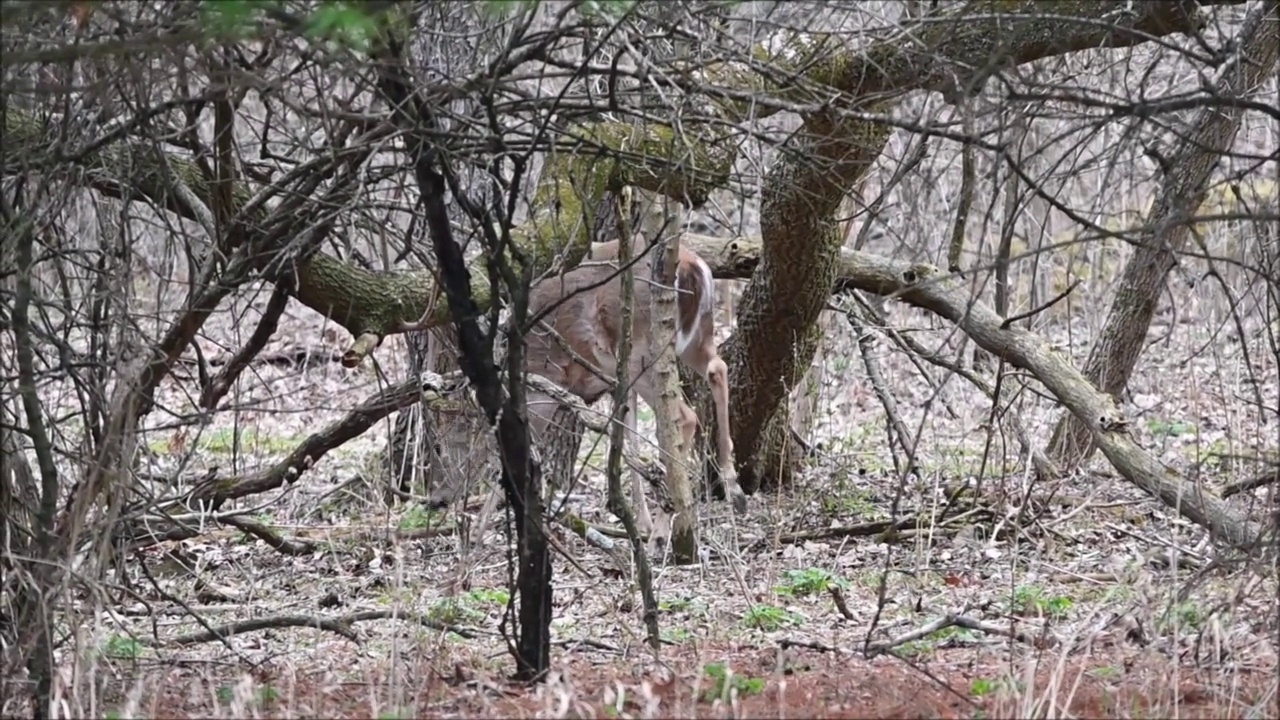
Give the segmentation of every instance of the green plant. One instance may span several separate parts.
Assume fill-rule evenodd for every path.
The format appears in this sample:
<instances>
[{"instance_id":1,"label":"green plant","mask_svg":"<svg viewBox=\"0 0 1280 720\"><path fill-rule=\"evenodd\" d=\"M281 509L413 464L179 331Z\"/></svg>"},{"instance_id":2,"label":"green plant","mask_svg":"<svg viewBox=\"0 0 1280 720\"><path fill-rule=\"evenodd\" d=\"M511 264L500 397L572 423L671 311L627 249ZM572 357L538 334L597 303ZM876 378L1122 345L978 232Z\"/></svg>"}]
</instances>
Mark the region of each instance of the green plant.
<instances>
[{"instance_id":1,"label":"green plant","mask_svg":"<svg viewBox=\"0 0 1280 720\"><path fill-rule=\"evenodd\" d=\"M804 621L799 615L778 607L770 605L756 605L749 609L742 619L743 624L749 628L753 628L768 632L776 631L785 627L798 626Z\"/></svg>"},{"instance_id":2,"label":"green plant","mask_svg":"<svg viewBox=\"0 0 1280 720\"><path fill-rule=\"evenodd\" d=\"M679 597L659 601L659 611L665 613L683 613L692 617L704 617L709 613L709 608L704 600L694 597Z\"/></svg>"},{"instance_id":3,"label":"green plant","mask_svg":"<svg viewBox=\"0 0 1280 720\"><path fill-rule=\"evenodd\" d=\"M675 627L671 628L666 628L661 631L661 639L672 644L683 644L692 639L693 635L688 629L681 627Z\"/></svg>"},{"instance_id":4,"label":"green plant","mask_svg":"<svg viewBox=\"0 0 1280 720\"><path fill-rule=\"evenodd\" d=\"M264 705L279 700L281 696L278 690L269 685L265 685L258 688L256 695L257 704Z\"/></svg>"},{"instance_id":5,"label":"green plant","mask_svg":"<svg viewBox=\"0 0 1280 720\"><path fill-rule=\"evenodd\" d=\"M106 642L101 649L101 654L109 658L136 660L142 656L145 650L145 646L131 636L113 635Z\"/></svg>"},{"instance_id":6,"label":"green plant","mask_svg":"<svg viewBox=\"0 0 1280 720\"><path fill-rule=\"evenodd\" d=\"M898 647L894 652L900 657L907 658L913 658L932 653L936 650L936 646L932 641L925 639L921 639L907 642Z\"/></svg>"},{"instance_id":7,"label":"green plant","mask_svg":"<svg viewBox=\"0 0 1280 720\"><path fill-rule=\"evenodd\" d=\"M861 517L869 517L876 516L880 511L874 502L874 494L870 491L862 489L848 489L837 491L823 497L819 504L824 514L839 516L851 515ZM837 471L837 475L847 475L847 470Z\"/></svg>"},{"instance_id":8,"label":"green plant","mask_svg":"<svg viewBox=\"0 0 1280 720\"><path fill-rule=\"evenodd\" d=\"M1194 423L1186 421L1168 421L1156 418L1151 418L1147 420L1147 428L1153 435L1167 437L1174 437L1196 433L1197 427Z\"/></svg>"},{"instance_id":9,"label":"green plant","mask_svg":"<svg viewBox=\"0 0 1280 720\"><path fill-rule=\"evenodd\" d=\"M1068 615L1074 604L1073 600L1069 597L1057 595L1047 595L1043 588L1035 585L1025 585L1015 589L1011 611L1018 615L1047 617L1055 619L1062 619Z\"/></svg>"},{"instance_id":10,"label":"green plant","mask_svg":"<svg viewBox=\"0 0 1280 720\"><path fill-rule=\"evenodd\" d=\"M437 527L442 524L443 516L440 511L428 509L417 503L413 503L407 506L398 523L399 530L422 530L432 527Z\"/></svg>"},{"instance_id":11,"label":"green plant","mask_svg":"<svg viewBox=\"0 0 1280 720\"><path fill-rule=\"evenodd\" d=\"M508 604L510 595L507 590L500 588L477 588L468 592L465 597L467 602L478 605L490 605L504 607Z\"/></svg>"},{"instance_id":12,"label":"green plant","mask_svg":"<svg viewBox=\"0 0 1280 720\"><path fill-rule=\"evenodd\" d=\"M327 2L316 9L309 20L306 33L313 38L329 40L358 51L366 51L377 32L376 21L356 3L338 2Z\"/></svg>"},{"instance_id":13,"label":"green plant","mask_svg":"<svg viewBox=\"0 0 1280 720\"><path fill-rule=\"evenodd\" d=\"M1187 631L1196 631L1200 629L1207 618L1198 605L1191 601L1185 601L1168 608L1158 619L1156 625L1161 632L1172 632L1180 630Z\"/></svg>"},{"instance_id":14,"label":"green plant","mask_svg":"<svg viewBox=\"0 0 1280 720\"><path fill-rule=\"evenodd\" d=\"M1122 669L1113 665L1103 665L1088 671L1088 674L1099 679L1115 679L1120 677L1123 673Z\"/></svg>"},{"instance_id":15,"label":"green plant","mask_svg":"<svg viewBox=\"0 0 1280 720\"><path fill-rule=\"evenodd\" d=\"M761 678L738 675L734 673L723 663L711 663L704 666L704 674L712 680L712 687L705 691L704 698L708 703L717 699L729 701L731 692L735 692L740 696L758 694L764 691L765 685L765 679Z\"/></svg>"},{"instance_id":16,"label":"green plant","mask_svg":"<svg viewBox=\"0 0 1280 720\"><path fill-rule=\"evenodd\" d=\"M234 428L218 428L202 434L196 440L194 450L213 454L254 453L277 455L291 452L302 439L294 436L281 436L265 433L258 433L253 427L244 427L237 432ZM187 445L186 432L180 431L166 438L156 438L148 443L149 450L158 455L179 454L192 450Z\"/></svg>"},{"instance_id":17,"label":"green plant","mask_svg":"<svg viewBox=\"0 0 1280 720\"><path fill-rule=\"evenodd\" d=\"M998 679L978 678L972 681L970 689L970 695L978 698L1004 692L1021 692L1024 686L1022 681L1008 677L1003 677Z\"/></svg>"},{"instance_id":18,"label":"green plant","mask_svg":"<svg viewBox=\"0 0 1280 720\"><path fill-rule=\"evenodd\" d=\"M254 692L252 700L257 706L262 706L280 699L281 695L274 687L267 685L258 687ZM225 703L230 703L234 697L234 688L231 686L221 686L216 690L216 695L219 701Z\"/></svg>"},{"instance_id":19,"label":"green plant","mask_svg":"<svg viewBox=\"0 0 1280 720\"><path fill-rule=\"evenodd\" d=\"M970 630L956 626L949 626L932 633L930 637L940 643L944 643L950 640L961 642L974 642L978 640L978 635L974 632Z\"/></svg>"},{"instance_id":20,"label":"green plant","mask_svg":"<svg viewBox=\"0 0 1280 720\"><path fill-rule=\"evenodd\" d=\"M466 622L479 622L485 618L483 613L468 605L464 598L448 598L438 602L429 609L428 614L429 618L441 624L458 624Z\"/></svg>"},{"instance_id":21,"label":"green plant","mask_svg":"<svg viewBox=\"0 0 1280 720\"><path fill-rule=\"evenodd\" d=\"M800 597L827 592L831 587L847 588L849 584L847 580L834 575L822 568L813 567L805 569L788 569L783 572L783 584L776 588L776 592L781 595Z\"/></svg>"},{"instance_id":22,"label":"green plant","mask_svg":"<svg viewBox=\"0 0 1280 720\"><path fill-rule=\"evenodd\" d=\"M997 682L986 678L977 678L972 681L970 690L970 694L975 697L981 697L995 693L999 686Z\"/></svg>"}]
</instances>

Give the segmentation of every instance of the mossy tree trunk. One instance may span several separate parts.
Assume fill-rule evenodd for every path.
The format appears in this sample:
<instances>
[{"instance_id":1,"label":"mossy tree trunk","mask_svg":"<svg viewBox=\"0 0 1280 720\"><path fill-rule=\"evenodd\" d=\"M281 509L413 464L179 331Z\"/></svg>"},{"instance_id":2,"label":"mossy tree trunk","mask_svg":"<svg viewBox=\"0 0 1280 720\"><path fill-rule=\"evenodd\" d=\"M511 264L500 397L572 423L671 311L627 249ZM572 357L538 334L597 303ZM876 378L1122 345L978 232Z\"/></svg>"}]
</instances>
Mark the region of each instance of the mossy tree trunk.
<instances>
[{"instance_id":1,"label":"mossy tree trunk","mask_svg":"<svg viewBox=\"0 0 1280 720\"><path fill-rule=\"evenodd\" d=\"M741 486L746 493L789 481L796 465L786 453L789 437L786 417L787 395L811 364L817 345L816 321L828 301L837 275L837 262L844 237L834 214L851 186L860 180L881 152L890 134L889 126L867 122L826 123L825 118L811 118L806 133L796 136L782 152L783 158L767 180L761 212L763 245L758 269L749 282L739 303L737 331L720 350L729 368L732 403L730 417Z\"/></svg>"}]
</instances>

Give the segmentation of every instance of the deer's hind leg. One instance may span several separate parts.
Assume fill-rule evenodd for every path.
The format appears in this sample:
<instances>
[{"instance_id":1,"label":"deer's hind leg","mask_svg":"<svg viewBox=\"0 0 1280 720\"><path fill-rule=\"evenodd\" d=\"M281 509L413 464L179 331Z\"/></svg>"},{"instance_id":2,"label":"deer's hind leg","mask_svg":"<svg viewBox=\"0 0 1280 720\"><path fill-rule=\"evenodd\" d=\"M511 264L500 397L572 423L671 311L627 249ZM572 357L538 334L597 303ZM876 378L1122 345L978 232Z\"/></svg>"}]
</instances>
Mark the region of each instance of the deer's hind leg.
<instances>
[{"instance_id":1,"label":"deer's hind leg","mask_svg":"<svg viewBox=\"0 0 1280 720\"><path fill-rule=\"evenodd\" d=\"M704 375L711 389L716 417L716 454L721 479L725 486L726 497L730 499L735 511L740 514L746 511L746 497L737 480L737 473L733 453L733 446L729 421L729 389L727 367L721 357L715 356L708 363Z\"/></svg>"}]
</instances>

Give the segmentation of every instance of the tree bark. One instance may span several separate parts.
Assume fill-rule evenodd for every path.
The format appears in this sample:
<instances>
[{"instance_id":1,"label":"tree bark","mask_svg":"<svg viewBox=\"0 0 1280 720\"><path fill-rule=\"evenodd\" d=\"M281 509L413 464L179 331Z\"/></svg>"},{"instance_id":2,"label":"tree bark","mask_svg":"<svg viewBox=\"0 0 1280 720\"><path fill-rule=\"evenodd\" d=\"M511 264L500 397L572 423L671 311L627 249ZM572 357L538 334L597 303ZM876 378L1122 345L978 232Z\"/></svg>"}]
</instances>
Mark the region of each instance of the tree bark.
<instances>
[{"instance_id":1,"label":"tree bark","mask_svg":"<svg viewBox=\"0 0 1280 720\"><path fill-rule=\"evenodd\" d=\"M679 210L663 209L667 201L637 192L637 198L659 222L650 224L667 228L660 240L645 233L646 240L659 240L662 244L654 250L650 265L653 282L658 285L651 294L650 333L659 349L655 357L653 371L660 389L659 406L654 408L658 447L666 473L666 484L673 507L671 526L671 547L676 564L690 564L697 561L697 511L693 500L689 476L689 451L678 428L679 403L682 398L679 368L674 342L678 324L676 295L673 290L679 265L681 214ZM636 488L641 485L633 479Z\"/></svg>"},{"instance_id":2,"label":"tree bark","mask_svg":"<svg viewBox=\"0 0 1280 720\"><path fill-rule=\"evenodd\" d=\"M1116 397L1125 389L1144 347L1148 331L1171 270L1192 234L1192 219L1205 200L1209 180L1216 165L1234 143L1244 109L1229 102L1235 99L1246 99L1263 84L1277 63L1277 2L1265 2L1246 19L1238 53L1231 64L1223 67L1213 94L1224 101L1198 111L1190 134L1184 136L1165 167L1164 185L1118 282L1106 321L1092 347L1083 374L1103 392ZM1063 473L1070 473L1091 456L1095 448L1092 434L1083 422L1070 413L1060 418L1049 441L1048 458Z\"/></svg>"},{"instance_id":3,"label":"tree bark","mask_svg":"<svg viewBox=\"0 0 1280 720\"><path fill-rule=\"evenodd\" d=\"M792 388L810 366L818 343L813 328L829 297L829 289L836 279L837 261L843 237L834 214L850 188L859 181L879 155L891 132L884 124L829 122L811 117L807 135L797 135L782 152L784 156L765 182L761 213L763 245L760 266L745 289L739 306L738 329L720 350L729 368L732 403L730 419L741 486L749 494L759 488L764 478L786 482L794 470L779 454L786 444L777 440L786 435L785 429L774 428L768 453L763 453L765 431Z\"/></svg>"}]
</instances>

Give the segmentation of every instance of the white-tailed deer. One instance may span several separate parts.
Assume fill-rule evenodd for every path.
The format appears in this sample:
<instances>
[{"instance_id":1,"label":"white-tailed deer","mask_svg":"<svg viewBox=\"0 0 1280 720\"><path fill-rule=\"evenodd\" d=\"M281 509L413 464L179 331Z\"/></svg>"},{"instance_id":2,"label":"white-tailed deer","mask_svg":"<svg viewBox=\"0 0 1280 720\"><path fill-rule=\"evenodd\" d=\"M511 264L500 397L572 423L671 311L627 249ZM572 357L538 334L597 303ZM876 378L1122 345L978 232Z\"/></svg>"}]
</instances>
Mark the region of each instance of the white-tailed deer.
<instances>
[{"instance_id":1,"label":"white-tailed deer","mask_svg":"<svg viewBox=\"0 0 1280 720\"><path fill-rule=\"evenodd\" d=\"M554 337L545 327L532 330L526 338L527 371L544 377L591 404L612 390L616 370L621 308L621 276L612 262L588 262L559 276L542 280L532 288L529 307L530 317L559 303L543 320L560 338ZM714 335L714 280L709 266L696 254L681 247L676 277L678 326L674 340L679 359L703 376L710 385L716 414L716 456L728 496L739 513L745 509L745 496L737 483L728 413L729 398L727 368L717 352ZM628 375L638 393L650 407L657 407L658 391L652 369L654 359L661 347L655 341L651 324L651 296L650 263L642 259L633 268L632 348ZM691 448L698 420L695 412L682 398L678 398L679 428L687 448ZM618 255L618 241L593 246L592 260L613 261ZM648 517L639 488L633 486L633 503L639 506L636 513ZM637 235L633 241L633 255L645 252L646 243ZM579 358L594 366L598 373L584 366Z\"/></svg>"}]
</instances>

